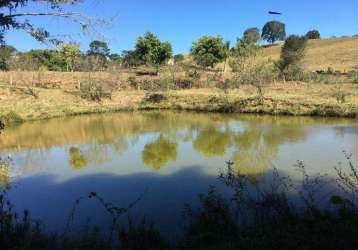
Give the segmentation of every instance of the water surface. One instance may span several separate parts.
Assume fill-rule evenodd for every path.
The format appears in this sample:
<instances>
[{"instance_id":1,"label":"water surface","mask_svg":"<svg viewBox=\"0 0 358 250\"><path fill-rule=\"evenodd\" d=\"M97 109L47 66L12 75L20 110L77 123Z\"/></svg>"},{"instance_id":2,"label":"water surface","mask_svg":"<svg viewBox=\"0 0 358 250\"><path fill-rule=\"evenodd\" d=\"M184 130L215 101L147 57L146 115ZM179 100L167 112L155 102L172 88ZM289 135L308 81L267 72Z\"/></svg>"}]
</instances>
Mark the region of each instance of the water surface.
<instances>
[{"instance_id":1,"label":"water surface","mask_svg":"<svg viewBox=\"0 0 358 250\"><path fill-rule=\"evenodd\" d=\"M30 209L33 219L40 219L49 230L63 230L75 200L95 191L106 200L125 207L145 192L143 197L130 213L135 220L144 215L155 222L164 231L169 231L181 224L181 213L184 203L195 203L198 194L206 191L209 185L218 185L217 175L221 169L225 169L225 162L230 160L234 162L235 169L250 176L253 183L264 181L274 167L295 179L298 174L294 167L298 160L303 160L310 174L325 173L334 176L333 167L340 162L345 162L343 151L352 153L354 157L358 157L358 124L357 120L298 117L282 117L247 115L234 115L203 113L150 111L144 112L92 115L25 123L21 125L7 128L0 138L0 157L10 156L13 160L12 165L7 174L0 179L4 183L11 183L10 199L19 210ZM99 205L85 198L78 207L75 218L79 224L86 222L91 224L104 225L109 224L109 218Z\"/></svg>"}]
</instances>

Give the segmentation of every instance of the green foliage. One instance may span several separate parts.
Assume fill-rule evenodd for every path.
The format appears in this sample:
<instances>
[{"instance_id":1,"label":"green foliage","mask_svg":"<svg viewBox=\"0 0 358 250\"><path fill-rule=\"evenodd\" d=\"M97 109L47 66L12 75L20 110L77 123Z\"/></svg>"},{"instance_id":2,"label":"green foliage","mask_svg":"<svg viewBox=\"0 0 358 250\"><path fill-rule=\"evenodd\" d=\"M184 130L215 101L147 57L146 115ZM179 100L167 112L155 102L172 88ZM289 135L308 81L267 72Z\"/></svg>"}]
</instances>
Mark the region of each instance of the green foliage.
<instances>
[{"instance_id":1,"label":"green foliage","mask_svg":"<svg viewBox=\"0 0 358 250\"><path fill-rule=\"evenodd\" d=\"M10 111L10 112L4 115L2 115L0 116L0 120L1 120L3 124L16 123L22 123L24 121L22 117L20 115L13 111Z\"/></svg>"},{"instance_id":2,"label":"green foliage","mask_svg":"<svg viewBox=\"0 0 358 250\"><path fill-rule=\"evenodd\" d=\"M172 56L172 45L168 42L163 42L157 37L153 33L147 32L143 37L139 37L137 40L135 52L143 63L155 65L159 66L165 64Z\"/></svg>"},{"instance_id":3,"label":"green foliage","mask_svg":"<svg viewBox=\"0 0 358 250\"><path fill-rule=\"evenodd\" d=\"M292 35L287 38L287 39L284 44L281 51L281 58L278 64L278 67L283 71L289 67L290 66L299 64L300 62L303 58L305 54L305 50L307 42L307 38L300 36Z\"/></svg>"},{"instance_id":4,"label":"green foliage","mask_svg":"<svg viewBox=\"0 0 358 250\"><path fill-rule=\"evenodd\" d=\"M79 45L73 44L63 44L60 51L60 55L64 58L63 59L66 63L67 71L74 71L76 58L77 59L80 56L81 52L79 48Z\"/></svg>"},{"instance_id":5,"label":"green foliage","mask_svg":"<svg viewBox=\"0 0 358 250\"><path fill-rule=\"evenodd\" d=\"M320 36L320 32L317 30L311 30L306 33L306 38L309 39L318 39L322 38Z\"/></svg>"},{"instance_id":6,"label":"green foliage","mask_svg":"<svg viewBox=\"0 0 358 250\"><path fill-rule=\"evenodd\" d=\"M39 67L43 66L44 67L48 70L53 71L66 71L67 67L67 64L64 58L59 51L53 50L47 50L38 49L34 50L31 50L24 54L29 57L31 61L36 62L34 63L38 62Z\"/></svg>"},{"instance_id":7,"label":"green foliage","mask_svg":"<svg viewBox=\"0 0 358 250\"><path fill-rule=\"evenodd\" d=\"M250 42L246 39L239 39L236 44L233 53L236 57L238 57L243 60L249 57L253 57L257 55L261 50L259 46L258 46L254 43Z\"/></svg>"},{"instance_id":8,"label":"green foliage","mask_svg":"<svg viewBox=\"0 0 358 250\"><path fill-rule=\"evenodd\" d=\"M0 70L4 70L5 71L10 69L10 65L9 65L11 57L12 57L17 50L13 47L8 45L0 45Z\"/></svg>"},{"instance_id":9,"label":"green foliage","mask_svg":"<svg viewBox=\"0 0 358 250\"><path fill-rule=\"evenodd\" d=\"M218 63L222 62L228 57L228 52L226 44L223 42L223 38L219 36L202 36L199 40L194 42L191 49L191 54L198 65L205 67L214 67Z\"/></svg>"},{"instance_id":10,"label":"green foliage","mask_svg":"<svg viewBox=\"0 0 358 250\"><path fill-rule=\"evenodd\" d=\"M270 21L265 24L262 30L262 39L266 40L272 44L273 44L277 41L283 41L286 37L286 35L285 24L281 22L277 21Z\"/></svg>"},{"instance_id":11,"label":"green foliage","mask_svg":"<svg viewBox=\"0 0 358 250\"><path fill-rule=\"evenodd\" d=\"M256 44L260 39L261 38L260 34L260 30L258 28L254 27L252 28L250 28L244 31L243 38L243 40L247 43L252 44Z\"/></svg>"}]
</instances>

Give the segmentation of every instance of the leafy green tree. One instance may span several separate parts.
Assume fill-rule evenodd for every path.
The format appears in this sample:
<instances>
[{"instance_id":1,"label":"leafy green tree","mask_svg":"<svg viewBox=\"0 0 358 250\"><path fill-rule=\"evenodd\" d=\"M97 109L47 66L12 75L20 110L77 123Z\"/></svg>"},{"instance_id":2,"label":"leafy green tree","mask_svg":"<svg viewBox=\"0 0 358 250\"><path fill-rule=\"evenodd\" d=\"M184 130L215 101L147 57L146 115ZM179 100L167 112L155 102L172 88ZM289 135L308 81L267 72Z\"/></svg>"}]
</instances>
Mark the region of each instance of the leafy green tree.
<instances>
[{"instance_id":1,"label":"leafy green tree","mask_svg":"<svg viewBox=\"0 0 358 250\"><path fill-rule=\"evenodd\" d=\"M76 59L80 56L81 52L78 45L74 44L63 44L61 49L60 52L61 55L66 63L66 70L69 71L74 71L75 63Z\"/></svg>"},{"instance_id":2,"label":"leafy green tree","mask_svg":"<svg viewBox=\"0 0 358 250\"><path fill-rule=\"evenodd\" d=\"M277 21L270 21L265 24L262 30L262 39L266 40L272 44L273 44L277 41L281 41L285 40L286 36L285 24L281 22Z\"/></svg>"},{"instance_id":3,"label":"leafy green tree","mask_svg":"<svg viewBox=\"0 0 358 250\"><path fill-rule=\"evenodd\" d=\"M252 28L250 28L244 31L243 38L244 41L250 44L255 44L259 41L261 37L260 34L260 30L258 28L254 27Z\"/></svg>"},{"instance_id":4,"label":"leafy green tree","mask_svg":"<svg viewBox=\"0 0 358 250\"><path fill-rule=\"evenodd\" d=\"M159 170L167 164L170 160L175 161L177 157L177 150L178 146L177 144L170 141L162 136L160 136L157 140L151 143L146 145L144 149L142 154L143 162L147 165L153 167L155 170Z\"/></svg>"},{"instance_id":5,"label":"leafy green tree","mask_svg":"<svg viewBox=\"0 0 358 250\"><path fill-rule=\"evenodd\" d=\"M163 42L156 36L152 32L147 32L143 37L139 37L136 44L135 51L136 54L143 63L158 66L165 64L172 56L172 45L168 42Z\"/></svg>"},{"instance_id":6,"label":"leafy green tree","mask_svg":"<svg viewBox=\"0 0 358 250\"><path fill-rule=\"evenodd\" d=\"M9 67L9 62L11 58L16 51L17 50L13 47L8 45L0 45L0 70L9 70L10 66Z\"/></svg>"},{"instance_id":7,"label":"leafy green tree","mask_svg":"<svg viewBox=\"0 0 358 250\"><path fill-rule=\"evenodd\" d=\"M307 41L306 37L303 36L291 35L286 40L282 48L281 53L281 58L279 63L279 67L282 71L292 65L296 65L303 59L305 52Z\"/></svg>"},{"instance_id":8,"label":"leafy green tree","mask_svg":"<svg viewBox=\"0 0 358 250\"><path fill-rule=\"evenodd\" d=\"M202 36L199 40L194 42L191 50L191 54L198 65L205 67L214 67L218 63L223 62L228 56L226 43L224 43L223 38L219 36Z\"/></svg>"},{"instance_id":9,"label":"leafy green tree","mask_svg":"<svg viewBox=\"0 0 358 250\"><path fill-rule=\"evenodd\" d=\"M309 39L319 39L321 38L320 33L318 30L311 30L306 33L306 38Z\"/></svg>"}]
</instances>

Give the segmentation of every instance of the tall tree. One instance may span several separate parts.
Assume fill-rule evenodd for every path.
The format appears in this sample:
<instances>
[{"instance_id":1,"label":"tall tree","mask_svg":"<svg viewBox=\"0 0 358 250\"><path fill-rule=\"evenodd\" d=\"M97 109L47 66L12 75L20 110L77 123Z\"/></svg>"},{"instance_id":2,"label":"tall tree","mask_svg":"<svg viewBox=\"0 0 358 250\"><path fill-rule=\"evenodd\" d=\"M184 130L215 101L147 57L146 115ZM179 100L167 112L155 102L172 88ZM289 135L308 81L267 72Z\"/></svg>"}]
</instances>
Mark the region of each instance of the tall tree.
<instances>
[{"instance_id":1,"label":"tall tree","mask_svg":"<svg viewBox=\"0 0 358 250\"><path fill-rule=\"evenodd\" d=\"M106 67L107 63L107 58L108 58L110 54L110 50L107 43L103 41L102 41L95 40L91 42L89 46L90 48L87 53L91 62L92 66L92 70L102 70Z\"/></svg>"},{"instance_id":2,"label":"tall tree","mask_svg":"<svg viewBox=\"0 0 358 250\"><path fill-rule=\"evenodd\" d=\"M271 21L266 23L262 30L262 39L266 40L272 44L273 44L277 41L281 41L285 40L286 36L285 24L281 22L277 21Z\"/></svg>"},{"instance_id":3,"label":"tall tree","mask_svg":"<svg viewBox=\"0 0 358 250\"><path fill-rule=\"evenodd\" d=\"M194 42L191 50L191 54L198 65L205 67L214 67L218 63L223 62L227 57L227 44L224 42L222 37L218 36L202 36L199 40Z\"/></svg>"}]
</instances>

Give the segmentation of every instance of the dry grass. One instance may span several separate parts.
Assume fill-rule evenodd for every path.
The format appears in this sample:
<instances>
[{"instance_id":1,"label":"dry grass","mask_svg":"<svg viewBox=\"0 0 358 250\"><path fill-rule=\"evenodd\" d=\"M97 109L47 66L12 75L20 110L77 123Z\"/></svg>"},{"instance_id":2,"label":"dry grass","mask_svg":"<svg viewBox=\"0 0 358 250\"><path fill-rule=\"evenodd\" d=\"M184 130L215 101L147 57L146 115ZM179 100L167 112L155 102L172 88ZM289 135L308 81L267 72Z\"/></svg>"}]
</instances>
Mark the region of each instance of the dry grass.
<instances>
[{"instance_id":1,"label":"dry grass","mask_svg":"<svg viewBox=\"0 0 358 250\"><path fill-rule=\"evenodd\" d=\"M111 99L104 99L100 102L92 102L83 99L79 96L65 90L34 88L39 97L34 97L16 89L3 86L0 89L0 115L6 116L10 111L16 114L23 120L34 120L89 113L111 112L123 110L154 109L179 109L209 111L220 111L250 113L282 114L299 115L342 116L356 117L358 113L358 85L350 84L328 85L322 84L288 83L267 85L264 89L264 103L258 103L256 89L251 86L243 86L239 89L230 90L225 95L224 91L213 88L158 92L166 97L158 102L152 102L147 98L154 92L138 91L114 91ZM342 104L337 99L338 93L344 95L345 100Z\"/></svg>"},{"instance_id":2,"label":"dry grass","mask_svg":"<svg viewBox=\"0 0 358 250\"><path fill-rule=\"evenodd\" d=\"M354 38L345 38L318 40L311 40L308 42L306 56L303 62L306 67L310 70L314 71L319 70L327 70L329 67L336 70L343 72L347 72L353 70L358 70L358 38L356 37ZM277 45L278 46L269 47L264 49L264 56L273 60L277 60L280 56L281 46Z\"/></svg>"}]
</instances>

